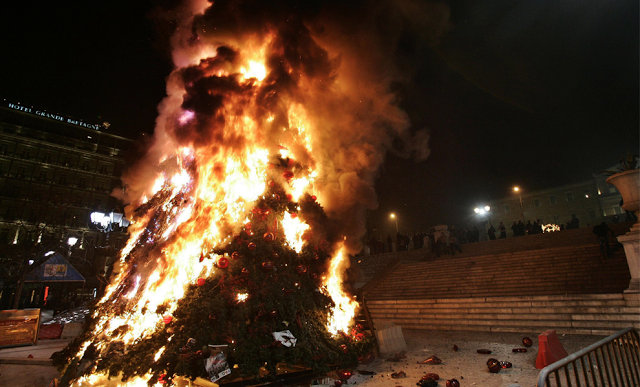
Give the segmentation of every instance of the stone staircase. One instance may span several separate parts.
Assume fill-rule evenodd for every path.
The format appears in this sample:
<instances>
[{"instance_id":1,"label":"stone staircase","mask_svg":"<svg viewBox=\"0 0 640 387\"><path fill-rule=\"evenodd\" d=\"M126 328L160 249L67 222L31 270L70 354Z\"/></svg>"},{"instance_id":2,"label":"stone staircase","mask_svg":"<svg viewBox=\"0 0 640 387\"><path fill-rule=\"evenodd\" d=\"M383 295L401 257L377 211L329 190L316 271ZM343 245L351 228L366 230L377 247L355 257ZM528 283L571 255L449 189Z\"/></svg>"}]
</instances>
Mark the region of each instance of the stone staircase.
<instances>
[{"instance_id":1,"label":"stone staircase","mask_svg":"<svg viewBox=\"0 0 640 387\"><path fill-rule=\"evenodd\" d=\"M463 245L463 255L433 257L425 251L418 253L414 251L378 260L387 265L376 273L369 274L371 279L360 289L373 322L387 319L405 328L518 332L539 332L553 328L559 333L592 334L609 334L630 326L640 328L640 304L636 298L623 294L629 283L630 275L622 247L613 240L611 244L615 251L609 259L602 259L596 239L589 228L547 234L543 234ZM623 234L632 224L614 225L616 234Z\"/></svg>"}]
</instances>

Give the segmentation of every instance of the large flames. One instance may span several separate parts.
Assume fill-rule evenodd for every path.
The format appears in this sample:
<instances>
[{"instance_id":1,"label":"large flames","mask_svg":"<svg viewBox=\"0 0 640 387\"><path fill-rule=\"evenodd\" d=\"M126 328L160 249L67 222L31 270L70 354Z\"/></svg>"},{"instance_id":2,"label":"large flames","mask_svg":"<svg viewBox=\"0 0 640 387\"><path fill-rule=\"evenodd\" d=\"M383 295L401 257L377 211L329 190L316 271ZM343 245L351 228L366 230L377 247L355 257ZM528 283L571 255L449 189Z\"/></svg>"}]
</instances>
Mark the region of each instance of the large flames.
<instances>
[{"instance_id":1,"label":"large flames","mask_svg":"<svg viewBox=\"0 0 640 387\"><path fill-rule=\"evenodd\" d=\"M384 126L397 135L406 120L389 102L393 100L373 83L359 83L353 72L339 73L337 55L320 47L302 21L285 15L240 33L237 25L210 9L211 3L194 0L185 10L173 41L176 68L168 79L167 96L161 107L153 143L144 159L126 175L130 240L120 254L120 270L93 312L94 326L87 340L78 346L77 360L87 352L103 354L123 353L148 339L166 338L166 344L153 350L153 362L161 361L178 333L166 328L196 282L222 277L230 260L238 259L228 246L255 249L244 238L255 238L252 219L268 222L264 240L272 240L279 234L283 245L296 254L309 254L310 243L329 257L318 278L316 291L333 299L333 309L325 312L325 328L331 335L348 337L358 303L341 286L349 264L349 254L358 250L363 229L359 218L363 207L376 205L370 182L382 159L381 154L392 135L378 128ZM74 382L79 386L112 384L134 386L150 384L159 374L129 375L126 383L107 379L107 370L91 369ZM252 293L238 290L228 300L240 307L250 300ZM305 213L304 203L322 204L328 216ZM227 1L213 3L230 12ZM297 265L299 275L307 272L306 265ZM276 203L278 214L263 203ZM273 262L262 262L269 271Z\"/></svg>"}]
</instances>

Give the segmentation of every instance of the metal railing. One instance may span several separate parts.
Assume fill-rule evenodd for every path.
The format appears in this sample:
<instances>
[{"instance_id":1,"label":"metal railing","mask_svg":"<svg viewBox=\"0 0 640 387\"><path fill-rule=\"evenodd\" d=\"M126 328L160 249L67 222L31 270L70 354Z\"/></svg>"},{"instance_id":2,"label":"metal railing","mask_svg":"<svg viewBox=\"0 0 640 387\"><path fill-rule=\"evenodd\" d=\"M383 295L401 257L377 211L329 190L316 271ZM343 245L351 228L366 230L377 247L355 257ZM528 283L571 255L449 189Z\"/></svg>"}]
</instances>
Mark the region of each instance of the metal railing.
<instances>
[{"instance_id":1,"label":"metal railing","mask_svg":"<svg viewBox=\"0 0 640 387\"><path fill-rule=\"evenodd\" d=\"M570 387L574 386L583 387L597 386L636 387L640 386L640 341L638 333L635 328L629 327L566 357L542 369L539 375L537 387L554 386L563 387Z\"/></svg>"}]
</instances>

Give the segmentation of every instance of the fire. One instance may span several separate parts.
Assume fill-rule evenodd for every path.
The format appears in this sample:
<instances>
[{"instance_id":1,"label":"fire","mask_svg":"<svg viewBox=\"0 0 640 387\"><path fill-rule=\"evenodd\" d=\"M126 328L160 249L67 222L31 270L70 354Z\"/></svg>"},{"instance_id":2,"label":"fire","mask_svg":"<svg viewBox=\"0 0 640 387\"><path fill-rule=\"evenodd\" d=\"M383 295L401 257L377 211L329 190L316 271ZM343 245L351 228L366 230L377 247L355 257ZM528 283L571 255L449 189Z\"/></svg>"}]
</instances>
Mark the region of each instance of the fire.
<instances>
[{"instance_id":1,"label":"fire","mask_svg":"<svg viewBox=\"0 0 640 387\"><path fill-rule=\"evenodd\" d=\"M130 204L126 212L131 221L130 236L118 259L121 267L92 313L92 328L74 355L79 360L88 352L99 356L86 375L75 380L75 385L146 385L168 372L165 367L189 360L193 330L197 324L211 330L198 339L221 342L197 342L197 348L232 346L241 353L242 336L267 340L260 348L270 347L272 329L313 332L304 336L310 342L320 335L332 344L349 333L358 304L342 285L350 254L358 251L359 219L354 219L364 207L373 208L372 178L383 159L385 144L400 135L406 122L403 114L389 104L395 99L376 83L358 76L374 72L338 71L342 59L349 64L349 57L319 45L325 38L321 28L312 30L292 15L257 26L248 22L246 33L235 30L240 24L215 9L225 3L193 0L181 13L173 40L175 69L168 78L167 95L161 106L153 144L144 159L124 177ZM125 376L126 382L110 381L106 375L124 371L110 364L142 347L146 349L144 369ZM190 303L206 306L206 311L188 310ZM268 15L278 17L277 7ZM317 342L312 351L326 345ZM319 310L307 311L305 304ZM327 315L325 307L335 305ZM337 240L348 232L349 238Z\"/></svg>"},{"instance_id":2,"label":"fire","mask_svg":"<svg viewBox=\"0 0 640 387\"><path fill-rule=\"evenodd\" d=\"M329 317L328 328L331 333L336 334L340 331L347 332L348 327L355 316L355 311L359 304L354 300L346 296L342 288L342 283L341 278L343 277L345 267L348 263L348 258L343 247L338 250L336 255L332 258L329 271L329 275L325 282L326 290L336 304Z\"/></svg>"}]
</instances>

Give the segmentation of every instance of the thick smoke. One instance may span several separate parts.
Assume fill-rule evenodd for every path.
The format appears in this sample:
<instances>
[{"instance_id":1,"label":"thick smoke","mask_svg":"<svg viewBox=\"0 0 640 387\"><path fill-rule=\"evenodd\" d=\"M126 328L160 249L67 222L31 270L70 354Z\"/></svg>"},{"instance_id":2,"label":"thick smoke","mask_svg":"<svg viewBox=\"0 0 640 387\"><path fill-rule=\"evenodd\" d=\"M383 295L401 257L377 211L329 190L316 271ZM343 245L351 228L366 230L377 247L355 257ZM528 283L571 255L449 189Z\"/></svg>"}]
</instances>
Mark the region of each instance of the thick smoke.
<instances>
[{"instance_id":1,"label":"thick smoke","mask_svg":"<svg viewBox=\"0 0 640 387\"><path fill-rule=\"evenodd\" d=\"M373 185L376 174L387 152L394 149L394 142L403 141L402 153L421 159L428 157L427 132L409 133L410 123L392 90L393 85L403 81L394 54L403 26L407 4L401 6L383 1L327 2L217 0L211 4L199 0L177 9L181 16L173 38L175 71L168 78L167 97L160 106L154 143L145 160L125 177L132 203L135 207L154 180L155 167L168 150L184 145L215 152L223 148L240 150L249 143L258 142L275 154L280 144L289 147L296 161L318 171L314 192L328 215L340 227L339 234L347 236L348 251L355 253L361 248L359 239L364 233L364 210L377 208L377 200ZM265 46L266 77L258 84L242 82L241 74L231 71L247 60L247 51L255 51ZM300 124L291 121L291 111L299 106L304 112L306 129L312 132L313 146L311 153L297 144L290 134ZM249 115L258 125L250 135L230 121L229 116ZM187 124L179 120L184 111L193 112L193 118Z\"/></svg>"}]
</instances>

